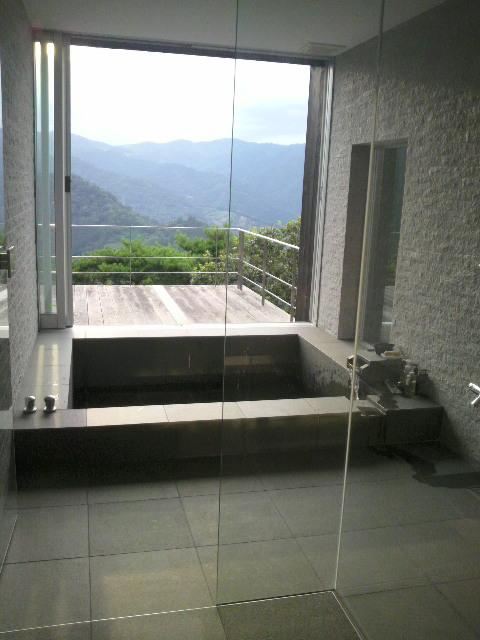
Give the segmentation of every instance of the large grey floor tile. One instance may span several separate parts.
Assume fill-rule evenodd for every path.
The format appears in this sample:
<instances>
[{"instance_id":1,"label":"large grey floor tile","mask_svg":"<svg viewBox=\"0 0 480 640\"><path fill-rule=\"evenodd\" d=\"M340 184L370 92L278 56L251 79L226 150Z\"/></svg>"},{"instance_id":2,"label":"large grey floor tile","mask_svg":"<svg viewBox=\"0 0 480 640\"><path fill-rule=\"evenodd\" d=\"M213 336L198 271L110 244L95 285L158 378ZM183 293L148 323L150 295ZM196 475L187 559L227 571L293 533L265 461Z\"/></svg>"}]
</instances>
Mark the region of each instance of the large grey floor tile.
<instances>
[{"instance_id":1,"label":"large grey floor tile","mask_svg":"<svg viewBox=\"0 0 480 640\"><path fill-rule=\"evenodd\" d=\"M437 584L436 587L446 598L476 634L480 637L480 579L475 579L471 580L467 580Z\"/></svg>"},{"instance_id":2,"label":"large grey floor tile","mask_svg":"<svg viewBox=\"0 0 480 640\"><path fill-rule=\"evenodd\" d=\"M353 596L347 598L347 603L360 627L370 640L432 640L436 639L449 640L474 640L475 636L466 625L462 619L448 603L443 596L431 586L418 587Z\"/></svg>"},{"instance_id":3,"label":"large grey floor tile","mask_svg":"<svg viewBox=\"0 0 480 640\"><path fill-rule=\"evenodd\" d=\"M205 476L199 475L188 477L184 477L176 479L176 484L179 495L183 497L201 496L210 495L219 495L220 489L220 482L218 477L206 475Z\"/></svg>"},{"instance_id":4,"label":"large grey floor tile","mask_svg":"<svg viewBox=\"0 0 480 640\"><path fill-rule=\"evenodd\" d=\"M86 499L86 488L88 484L90 474L89 470L84 467L59 466L55 466L47 470L43 469L31 470L23 470L17 478L19 492L30 490L35 491L39 490L50 491L54 494L56 491L60 496L64 491L67 495L70 490L78 489L83 492L83 504ZM43 504L31 506L55 506L57 505ZM65 506L61 504L57 506Z\"/></svg>"},{"instance_id":5,"label":"large grey floor tile","mask_svg":"<svg viewBox=\"0 0 480 640\"><path fill-rule=\"evenodd\" d=\"M10 563L80 557L88 557L88 527L87 506L51 507L19 510L16 525L6 561Z\"/></svg>"},{"instance_id":6,"label":"large grey floor tile","mask_svg":"<svg viewBox=\"0 0 480 640\"><path fill-rule=\"evenodd\" d=\"M9 640L91 640L90 622L84 622L52 627L52 626L9 633L5 638Z\"/></svg>"},{"instance_id":7,"label":"large grey floor tile","mask_svg":"<svg viewBox=\"0 0 480 640\"><path fill-rule=\"evenodd\" d=\"M258 461L260 476L266 489L274 489L297 488L336 484L341 484L343 480L344 466L345 461L344 456L335 449L315 453L303 452L297 452L283 453L260 457Z\"/></svg>"},{"instance_id":8,"label":"large grey floor tile","mask_svg":"<svg viewBox=\"0 0 480 640\"><path fill-rule=\"evenodd\" d=\"M387 496L396 514L397 520L400 524L408 524L418 522L438 521L464 517L480 517L480 502L466 489L462 489L431 485L411 479L396 483L388 483L386 487L387 491Z\"/></svg>"},{"instance_id":9,"label":"large grey floor tile","mask_svg":"<svg viewBox=\"0 0 480 640\"><path fill-rule=\"evenodd\" d=\"M90 555L114 554L194 546L180 498L179 499L150 500L118 503L108 503L89 505L90 521Z\"/></svg>"},{"instance_id":10,"label":"large grey floor tile","mask_svg":"<svg viewBox=\"0 0 480 640\"><path fill-rule=\"evenodd\" d=\"M89 602L89 585L88 558L60 560L5 565L0 580L0 601L1 605L0 630L21 629L31 627L88 620L90 615Z\"/></svg>"},{"instance_id":11,"label":"large grey floor tile","mask_svg":"<svg viewBox=\"0 0 480 640\"><path fill-rule=\"evenodd\" d=\"M221 544L226 544L259 540L270 540L291 537L291 533L277 509L268 492L258 492L227 494L221 495L220 504L219 539Z\"/></svg>"},{"instance_id":12,"label":"large grey floor tile","mask_svg":"<svg viewBox=\"0 0 480 640\"><path fill-rule=\"evenodd\" d=\"M223 460L221 465L218 459L205 460L201 459L186 461L179 467L179 473L176 480L179 495L187 497L201 495L213 495L221 493L238 493L262 490L264 488L249 457L240 457L226 456Z\"/></svg>"},{"instance_id":13,"label":"large grey floor tile","mask_svg":"<svg viewBox=\"0 0 480 640\"><path fill-rule=\"evenodd\" d=\"M425 475L444 476L449 476L445 480L455 481L454 475L463 475L465 480L465 474L478 474L480 470L480 463L463 459L449 450L443 445L438 442L436 443L404 445L400 448L403 453L399 452L400 456L407 454L412 463L416 471ZM477 486L479 486L478 481L479 476L477 475Z\"/></svg>"},{"instance_id":14,"label":"large grey floor tile","mask_svg":"<svg viewBox=\"0 0 480 640\"><path fill-rule=\"evenodd\" d=\"M263 485L258 475L258 470L255 463L255 457L246 455L244 456L223 456L220 477L220 490L221 494L230 493L243 493L263 490Z\"/></svg>"},{"instance_id":15,"label":"large grey floor tile","mask_svg":"<svg viewBox=\"0 0 480 640\"><path fill-rule=\"evenodd\" d=\"M399 542L412 562L416 565L430 578L435 581L446 581L480 577L480 519L465 519L405 526L398 529L398 538Z\"/></svg>"},{"instance_id":16,"label":"large grey floor tile","mask_svg":"<svg viewBox=\"0 0 480 640\"><path fill-rule=\"evenodd\" d=\"M351 449L348 466L347 482L363 482L391 480L395 479L408 478L412 476L412 467L405 461L395 456L393 452L388 454L365 447L360 447Z\"/></svg>"},{"instance_id":17,"label":"large grey floor tile","mask_svg":"<svg viewBox=\"0 0 480 640\"><path fill-rule=\"evenodd\" d=\"M27 488L18 490L17 499L19 508L32 508L56 506L82 505L87 503L87 491L85 487L53 487L51 488Z\"/></svg>"},{"instance_id":18,"label":"large grey floor tile","mask_svg":"<svg viewBox=\"0 0 480 640\"><path fill-rule=\"evenodd\" d=\"M406 551L400 546L398 538L398 529L387 527L377 529L357 531L344 531L341 537L340 557L337 586L340 593L361 593L370 591L399 588L424 584L428 581L421 569L411 561ZM306 553L312 561L311 553Z\"/></svg>"},{"instance_id":19,"label":"large grey floor tile","mask_svg":"<svg viewBox=\"0 0 480 640\"><path fill-rule=\"evenodd\" d=\"M224 603L317 591L320 587L320 582L313 569L295 540L285 539L220 546L218 554L218 601ZM210 584L214 579L212 568L204 565L206 574L210 573ZM204 557L199 549L199 554L203 565Z\"/></svg>"},{"instance_id":20,"label":"large grey floor tile","mask_svg":"<svg viewBox=\"0 0 480 640\"><path fill-rule=\"evenodd\" d=\"M256 492L225 494L221 495L220 500L215 496L199 496L182 499L196 545L208 545L217 544L219 538L221 544L285 538L291 537L290 531L266 491Z\"/></svg>"},{"instance_id":21,"label":"large grey floor tile","mask_svg":"<svg viewBox=\"0 0 480 640\"><path fill-rule=\"evenodd\" d=\"M182 498L182 502L193 537L196 546L214 545L218 543L219 500L218 495L199 495L192 497L186 497Z\"/></svg>"},{"instance_id":22,"label":"large grey floor tile","mask_svg":"<svg viewBox=\"0 0 480 640\"><path fill-rule=\"evenodd\" d=\"M331 592L313 595L301 596L223 606L219 607L219 613L223 623L228 640L291 640L295 639L308 640L357 640L357 635Z\"/></svg>"},{"instance_id":23,"label":"large grey floor tile","mask_svg":"<svg viewBox=\"0 0 480 640\"><path fill-rule=\"evenodd\" d=\"M330 486L313 487L298 489L288 489L269 492L272 499L292 532L296 536L303 536L316 535L337 532L339 527L342 487L338 485L328 485Z\"/></svg>"},{"instance_id":24,"label":"large grey floor tile","mask_svg":"<svg viewBox=\"0 0 480 640\"><path fill-rule=\"evenodd\" d=\"M333 589L335 584L336 559L337 555L338 534L325 534L327 535L305 537L296 539L301 548L317 574L322 590Z\"/></svg>"},{"instance_id":25,"label":"large grey floor tile","mask_svg":"<svg viewBox=\"0 0 480 640\"><path fill-rule=\"evenodd\" d=\"M364 483L358 482L352 483L347 485L345 499L343 517L343 531L378 528L379 527L396 526L398 522L397 506L392 501L390 486L391 481L385 481L383 482L368 482Z\"/></svg>"},{"instance_id":26,"label":"large grey floor tile","mask_svg":"<svg viewBox=\"0 0 480 640\"><path fill-rule=\"evenodd\" d=\"M397 480L387 480L379 482L357 482L349 484L347 488L344 516L344 525L346 530L437 521L466 517L479 517L480 502L467 489L456 489L440 486L432 486L412 478L408 479L401 478Z\"/></svg>"},{"instance_id":27,"label":"large grey floor tile","mask_svg":"<svg viewBox=\"0 0 480 640\"><path fill-rule=\"evenodd\" d=\"M185 611L155 615L150 615L114 620L99 621L92 624L92 640L157 640L161 639L170 640L227 640L216 607L192 611Z\"/></svg>"},{"instance_id":28,"label":"large grey floor tile","mask_svg":"<svg viewBox=\"0 0 480 640\"><path fill-rule=\"evenodd\" d=\"M96 619L211 606L212 602L195 549L174 549L144 553L125 554L114 556L95 557L90 559L92 600L92 615Z\"/></svg>"},{"instance_id":29,"label":"large grey floor tile","mask_svg":"<svg viewBox=\"0 0 480 640\"><path fill-rule=\"evenodd\" d=\"M89 488L88 493L88 500L89 504L100 503L130 501L153 499L173 498L178 497L177 489L174 481L170 480L159 480L157 481L138 481L126 483L109 483L96 485Z\"/></svg>"},{"instance_id":30,"label":"large grey floor tile","mask_svg":"<svg viewBox=\"0 0 480 640\"><path fill-rule=\"evenodd\" d=\"M175 469L175 479L179 496L215 495L219 493L219 488L220 460L217 458L198 458L187 460L179 461Z\"/></svg>"},{"instance_id":31,"label":"large grey floor tile","mask_svg":"<svg viewBox=\"0 0 480 640\"><path fill-rule=\"evenodd\" d=\"M213 602L217 602L217 579L218 557L218 546L214 545L210 546L197 547L197 552L207 584Z\"/></svg>"}]
</instances>

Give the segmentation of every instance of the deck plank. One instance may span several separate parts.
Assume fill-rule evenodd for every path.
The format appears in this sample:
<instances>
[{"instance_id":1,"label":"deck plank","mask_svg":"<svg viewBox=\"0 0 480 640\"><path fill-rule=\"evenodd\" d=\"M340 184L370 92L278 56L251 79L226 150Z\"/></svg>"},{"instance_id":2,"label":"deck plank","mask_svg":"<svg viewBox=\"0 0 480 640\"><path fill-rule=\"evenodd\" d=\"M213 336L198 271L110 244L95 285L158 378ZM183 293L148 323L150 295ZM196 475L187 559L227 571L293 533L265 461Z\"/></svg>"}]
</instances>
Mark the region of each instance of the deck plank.
<instances>
[{"instance_id":1,"label":"deck plank","mask_svg":"<svg viewBox=\"0 0 480 640\"><path fill-rule=\"evenodd\" d=\"M99 325L104 324L104 321L102 307L100 299L100 293L99 289L104 285L86 285L87 290L86 291L88 315L88 324L93 325Z\"/></svg>"},{"instance_id":2,"label":"deck plank","mask_svg":"<svg viewBox=\"0 0 480 640\"><path fill-rule=\"evenodd\" d=\"M74 285L74 316L76 324L103 325L143 325L154 324L168 325L221 324L225 323L225 289L223 285ZM289 315L267 300L262 307L260 295L246 287L240 290L234 284L228 287L227 310L227 322L233 324L272 322L289 322Z\"/></svg>"},{"instance_id":3,"label":"deck plank","mask_svg":"<svg viewBox=\"0 0 480 640\"><path fill-rule=\"evenodd\" d=\"M154 324L177 325L176 319L164 303L155 293L152 286L140 286L136 285L130 288L134 290L131 294L137 308L136 316L142 318L137 322L140 324Z\"/></svg>"},{"instance_id":4,"label":"deck plank","mask_svg":"<svg viewBox=\"0 0 480 640\"><path fill-rule=\"evenodd\" d=\"M74 325L84 325L88 324L88 311L86 290L85 286L81 285L76 285L73 287L74 305L73 303L74 313Z\"/></svg>"}]
</instances>

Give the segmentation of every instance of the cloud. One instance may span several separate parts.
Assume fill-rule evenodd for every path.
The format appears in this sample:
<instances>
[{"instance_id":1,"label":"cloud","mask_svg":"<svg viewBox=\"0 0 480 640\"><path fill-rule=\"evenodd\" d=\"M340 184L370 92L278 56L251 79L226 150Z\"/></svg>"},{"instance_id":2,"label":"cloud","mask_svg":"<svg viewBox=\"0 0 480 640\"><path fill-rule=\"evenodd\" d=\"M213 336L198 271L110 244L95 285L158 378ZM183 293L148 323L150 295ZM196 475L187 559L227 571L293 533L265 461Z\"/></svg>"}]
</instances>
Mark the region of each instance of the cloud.
<instances>
[{"instance_id":1,"label":"cloud","mask_svg":"<svg viewBox=\"0 0 480 640\"><path fill-rule=\"evenodd\" d=\"M198 141L225 138L231 136L234 80L235 67L235 137L257 142L274 142L287 144L304 141L308 95L309 68L305 66L240 60L235 65L233 60L227 59L136 51L115 50L73 46L71 50L72 80L72 132L89 138L115 144L125 144L145 141L162 142L178 139Z\"/></svg>"},{"instance_id":2,"label":"cloud","mask_svg":"<svg viewBox=\"0 0 480 640\"><path fill-rule=\"evenodd\" d=\"M270 142L282 144L305 143L307 112L307 103L285 103L279 102L271 104L259 104L246 107L239 107L235 112L234 137L245 140L257 142Z\"/></svg>"}]
</instances>

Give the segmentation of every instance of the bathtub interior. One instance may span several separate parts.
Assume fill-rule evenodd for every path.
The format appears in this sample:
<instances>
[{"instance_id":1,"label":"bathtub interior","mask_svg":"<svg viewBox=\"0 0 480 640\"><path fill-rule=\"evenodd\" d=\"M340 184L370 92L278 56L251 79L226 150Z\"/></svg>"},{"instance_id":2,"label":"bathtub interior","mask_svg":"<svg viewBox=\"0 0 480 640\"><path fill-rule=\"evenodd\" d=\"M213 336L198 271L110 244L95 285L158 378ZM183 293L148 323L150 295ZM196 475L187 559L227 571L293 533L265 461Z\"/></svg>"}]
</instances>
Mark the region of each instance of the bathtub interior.
<instances>
[{"instance_id":1,"label":"bathtub interior","mask_svg":"<svg viewBox=\"0 0 480 640\"><path fill-rule=\"evenodd\" d=\"M197 403L250 401L307 398L327 396L346 396L348 392L348 375L344 369L327 358L317 349L294 334L288 335L262 335L232 336L226 340L221 336L147 338L93 339L74 340L72 352L72 409L99 407L184 404Z\"/></svg>"}]
</instances>

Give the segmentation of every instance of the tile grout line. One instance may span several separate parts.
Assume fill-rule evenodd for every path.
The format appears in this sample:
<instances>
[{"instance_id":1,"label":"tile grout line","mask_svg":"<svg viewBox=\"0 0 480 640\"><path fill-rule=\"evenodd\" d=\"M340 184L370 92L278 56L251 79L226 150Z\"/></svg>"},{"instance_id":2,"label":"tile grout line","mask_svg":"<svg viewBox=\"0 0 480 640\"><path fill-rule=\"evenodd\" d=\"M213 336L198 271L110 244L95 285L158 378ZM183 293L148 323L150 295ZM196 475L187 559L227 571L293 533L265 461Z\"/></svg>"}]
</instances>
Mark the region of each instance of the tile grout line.
<instances>
[{"instance_id":1,"label":"tile grout line","mask_svg":"<svg viewBox=\"0 0 480 640\"><path fill-rule=\"evenodd\" d=\"M302 546L298 541L298 537L296 537L288 523L288 522L281 512L275 501L270 495L269 497L274 507L290 532L292 537L300 551L307 563L311 568L314 574L319 581L323 579L318 573L315 568L313 564L307 556Z\"/></svg>"},{"instance_id":2,"label":"tile grout line","mask_svg":"<svg viewBox=\"0 0 480 640\"><path fill-rule=\"evenodd\" d=\"M206 574L205 570L198 551L198 547L195 540L191 526L183 501L183 497L180 495L181 506L182 504L182 509L190 534L195 550L195 554L200 567L201 572L208 592L213 604L216 608L216 592L214 596L211 590ZM217 553L216 558L218 567L219 544L219 540L217 540ZM178 493L178 486L176 482L177 491Z\"/></svg>"},{"instance_id":3,"label":"tile grout line","mask_svg":"<svg viewBox=\"0 0 480 640\"><path fill-rule=\"evenodd\" d=\"M356 634L360 640L368 640L367 636L363 632L359 625L344 602L344 599L338 594L336 589L332 589L332 594L341 610Z\"/></svg>"}]
</instances>

